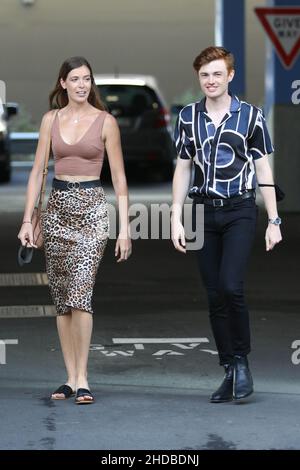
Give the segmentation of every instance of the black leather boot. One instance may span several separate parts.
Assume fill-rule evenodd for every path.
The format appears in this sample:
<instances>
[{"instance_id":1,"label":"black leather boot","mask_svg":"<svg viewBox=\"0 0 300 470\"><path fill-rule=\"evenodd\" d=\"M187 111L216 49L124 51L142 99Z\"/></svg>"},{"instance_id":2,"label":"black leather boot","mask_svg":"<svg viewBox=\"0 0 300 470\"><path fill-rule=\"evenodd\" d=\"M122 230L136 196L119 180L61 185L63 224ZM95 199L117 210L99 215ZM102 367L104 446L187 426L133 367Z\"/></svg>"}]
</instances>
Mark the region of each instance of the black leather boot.
<instances>
[{"instance_id":1,"label":"black leather boot","mask_svg":"<svg viewBox=\"0 0 300 470\"><path fill-rule=\"evenodd\" d=\"M221 403L231 401L233 400L233 376L234 366L229 364L225 364L224 367L225 371L225 375L223 381L218 389L211 395L210 402L213 403Z\"/></svg>"},{"instance_id":2,"label":"black leather boot","mask_svg":"<svg viewBox=\"0 0 300 470\"><path fill-rule=\"evenodd\" d=\"M247 357L239 356L235 356L234 372L233 383L233 398L236 400L248 397L250 395L253 393L253 382L250 370L249 369Z\"/></svg>"}]
</instances>

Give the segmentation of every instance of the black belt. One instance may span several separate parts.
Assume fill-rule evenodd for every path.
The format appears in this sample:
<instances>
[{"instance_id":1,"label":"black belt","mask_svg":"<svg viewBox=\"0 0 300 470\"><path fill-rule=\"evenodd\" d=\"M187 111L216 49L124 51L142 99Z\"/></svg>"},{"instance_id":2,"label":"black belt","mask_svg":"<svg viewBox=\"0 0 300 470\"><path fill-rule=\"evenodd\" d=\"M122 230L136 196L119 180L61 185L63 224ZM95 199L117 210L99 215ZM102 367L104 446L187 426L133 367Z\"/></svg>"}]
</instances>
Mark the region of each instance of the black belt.
<instances>
[{"instance_id":1,"label":"black belt","mask_svg":"<svg viewBox=\"0 0 300 470\"><path fill-rule=\"evenodd\" d=\"M240 195L227 198L218 199L214 198L210 198L205 196L197 195L193 195L193 199L194 199L196 203L200 203L214 206L215 207L221 207L234 204L234 203L244 199L253 198L255 199L255 190L250 190Z\"/></svg>"},{"instance_id":2,"label":"black belt","mask_svg":"<svg viewBox=\"0 0 300 470\"><path fill-rule=\"evenodd\" d=\"M54 178L53 177L52 186L53 188L63 190L68 190L86 188L98 187L102 186L100 179L88 181L82 181L74 182L61 180Z\"/></svg>"}]
</instances>

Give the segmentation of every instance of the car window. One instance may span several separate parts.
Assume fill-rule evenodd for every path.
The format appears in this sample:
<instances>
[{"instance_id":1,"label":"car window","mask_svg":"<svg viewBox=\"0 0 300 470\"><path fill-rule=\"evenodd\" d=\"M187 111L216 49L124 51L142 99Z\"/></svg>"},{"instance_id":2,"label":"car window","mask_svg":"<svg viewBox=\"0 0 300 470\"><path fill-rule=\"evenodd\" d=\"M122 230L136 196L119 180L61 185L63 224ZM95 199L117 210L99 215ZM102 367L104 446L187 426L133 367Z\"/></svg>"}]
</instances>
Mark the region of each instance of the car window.
<instances>
[{"instance_id":1,"label":"car window","mask_svg":"<svg viewBox=\"0 0 300 470\"><path fill-rule=\"evenodd\" d=\"M148 111L155 110L161 106L155 92L146 86L128 85L99 85L100 96L106 105L109 111L116 117L130 117L134 118L139 116Z\"/></svg>"}]
</instances>

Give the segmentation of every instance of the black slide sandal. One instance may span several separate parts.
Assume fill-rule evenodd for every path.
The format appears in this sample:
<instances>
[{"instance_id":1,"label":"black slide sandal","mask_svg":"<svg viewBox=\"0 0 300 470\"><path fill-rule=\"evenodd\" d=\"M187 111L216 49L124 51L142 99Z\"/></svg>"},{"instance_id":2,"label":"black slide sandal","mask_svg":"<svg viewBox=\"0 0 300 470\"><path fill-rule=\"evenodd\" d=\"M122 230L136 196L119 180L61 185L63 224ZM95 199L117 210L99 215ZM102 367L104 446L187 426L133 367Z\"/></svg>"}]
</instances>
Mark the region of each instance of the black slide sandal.
<instances>
[{"instance_id":1,"label":"black slide sandal","mask_svg":"<svg viewBox=\"0 0 300 470\"><path fill-rule=\"evenodd\" d=\"M87 389L83 388L79 388L76 393L75 403L78 404L89 404L94 403L94 398L90 391ZM81 397L91 397L91 398L80 400L78 399Z\"/></svg>"},{"instance_id":2,"label":"black slide sandal","mask_svg":"<svg viewBox=\"0 0 300 470\"><path fill-rule=\"evenodd\" d=\"M64 400L70 398L70 397L75 395L75 393L69 385L65 384L63 385L61 385L56 391L52 393L51 398L51 399L56 400ZM64 397L54 397L52 396L56 394L63 394L66 396Z\"/></svg>"}]
</instances>

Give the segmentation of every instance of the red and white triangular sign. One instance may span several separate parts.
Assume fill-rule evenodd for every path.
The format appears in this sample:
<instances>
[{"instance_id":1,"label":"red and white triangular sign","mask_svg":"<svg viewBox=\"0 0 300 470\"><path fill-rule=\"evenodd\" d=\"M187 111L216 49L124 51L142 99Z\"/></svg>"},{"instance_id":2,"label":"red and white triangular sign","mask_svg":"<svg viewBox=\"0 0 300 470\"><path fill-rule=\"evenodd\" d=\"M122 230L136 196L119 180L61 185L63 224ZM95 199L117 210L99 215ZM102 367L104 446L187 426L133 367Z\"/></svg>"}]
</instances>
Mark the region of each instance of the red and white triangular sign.
<instances>
[{"instance_id":1,"label":"red and white triangular sign","mask_svg":"<svg viewBox=\"0 0 300 470\"><path fill-rule=\"evenodd\" d=\"M280 59L285 67L290 68L294 62L300 50L300 7L275 7L273 8L255 8L255 11L269 37L273 44Z\"/></svg>"}]
</instances>

